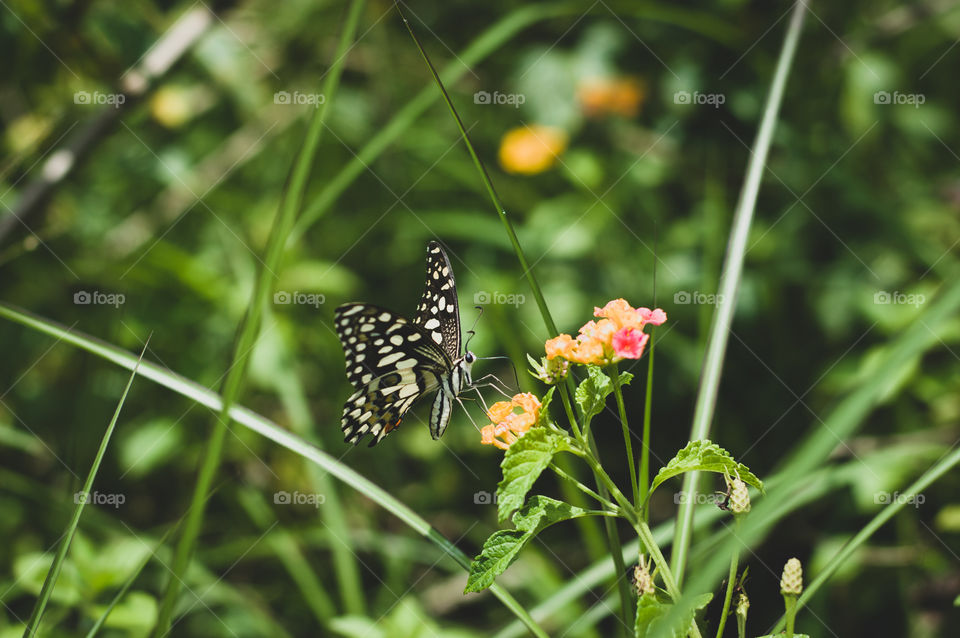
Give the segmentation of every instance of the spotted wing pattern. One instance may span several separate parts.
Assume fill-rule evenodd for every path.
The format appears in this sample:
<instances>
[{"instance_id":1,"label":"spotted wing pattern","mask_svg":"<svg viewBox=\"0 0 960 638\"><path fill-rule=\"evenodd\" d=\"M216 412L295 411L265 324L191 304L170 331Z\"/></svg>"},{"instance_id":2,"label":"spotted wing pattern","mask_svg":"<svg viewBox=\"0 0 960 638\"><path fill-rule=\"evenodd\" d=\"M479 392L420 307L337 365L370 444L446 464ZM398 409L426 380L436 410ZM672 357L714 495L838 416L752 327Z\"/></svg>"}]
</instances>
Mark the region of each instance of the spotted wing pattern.
<instances>
[{"instance_id":1,"label":"spotted wing pattern","mask_svg":"<svg viewBox=\"0 0 960 638\"><path fill-rule=\"evenodd\" d=\"M439 243L431 240L427 249L427 271L425 288L413 322L424 329L435 343L441 347L451 361L457 360L460 355L461 341L461 331L456 289L453 273L448 257Z\"/></svg>"},{"instance_id":2,"label":"spotted wing pattern","mask_svg":"<svg viewBox=\"0 0 960 638\"><path fill-rule=\"evenodd\" d=\"M399 425L404 415L419 398L437 389L444 377L450 375L452 364L445 352L431 338L428 332L387 310L370 304L346 304L336 309L335 327L345 353L347 377L356 390L345 403L340 425L347 442L355 445L368 434L372 436L371 447Z\"/></svg>"}]
</instances>

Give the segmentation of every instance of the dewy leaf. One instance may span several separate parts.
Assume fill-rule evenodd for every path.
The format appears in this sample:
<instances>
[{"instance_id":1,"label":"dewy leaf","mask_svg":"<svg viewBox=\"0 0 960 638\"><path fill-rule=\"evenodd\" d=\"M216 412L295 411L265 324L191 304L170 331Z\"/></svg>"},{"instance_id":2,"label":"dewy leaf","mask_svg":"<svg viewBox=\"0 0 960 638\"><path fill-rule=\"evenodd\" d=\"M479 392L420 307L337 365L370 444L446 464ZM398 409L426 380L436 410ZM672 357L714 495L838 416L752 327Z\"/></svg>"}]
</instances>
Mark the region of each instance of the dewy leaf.
<instances>
[{"instance_id":1,"label":"dewy leaf","mask_svg":"<svg viewBox=\"0 0 960 638\"><path fill-rule=\"evenodd\" d=\"M583 428L593 419L592 418L603 411L606 399L613 390L613 382L598 366L587 365L588 377L579 384L575 392L575 398L583 414Z\"/></svg>"},{"instance_id":2,"label":"dewy leaf","mask_svg":"<svg viewBox=\"0 0 960 638\"><path fill-rule=\"evenodd\" d=\"M638 600L635 627L635 635L640 638L656 634L657 630L661 628L661 622L674 606L670 603L662 602L653 595L644 595ZM669 635L673 638L685 638L688 634L689 627L693 623L696 612L704 608L714 596L708 592L697 597L693 608L689 613L683 624L677 623L677 627L683 627L683 629L675 629Z\"/></svg>"},{"instance_id":3,"label":"dewy leaf","mask_svg":"<svg viewBox=\"0 0 960 638\"><path fill-rule=\"evenodd\" d=\"M669 463L658 472L651 485L650 493L666 480L686 472L697 471L705 471L722 473L726 472L732 477L738 476L741 480L763 492L763 483L744 465L735 461L727 451L708 440L696 440L691 442L672 459Z\"/></svg>"},{"instance_id":4,"label":"dewy leaf","mask_svg":"<svg viewBox=\"0 0 960 638\"><path fill-rule=\"evenodd\" d=\"M527 494L536 480L557 452L570 449L567 440L561 435L541 427L534 427L509 447L501 464L503 479L498 485L497 495L499 523L505 521L513 511L522 506Z\"/></svg>"},{"instance_id":5,"label":"dewy leaf","mask_svg":"<svg viewBox=\"0 0 960 638\"><path fill-rule=\"evenodd\" d=\"M479 556L472 562L465 593L481 591L493 583L496 577L509 567L525 544L545 528L554 523L590 514L592 512L544 496L534 495L523 508L514 514L513 521L517 529L497 531L486 540Z\"/></svg>"}]
</instances>

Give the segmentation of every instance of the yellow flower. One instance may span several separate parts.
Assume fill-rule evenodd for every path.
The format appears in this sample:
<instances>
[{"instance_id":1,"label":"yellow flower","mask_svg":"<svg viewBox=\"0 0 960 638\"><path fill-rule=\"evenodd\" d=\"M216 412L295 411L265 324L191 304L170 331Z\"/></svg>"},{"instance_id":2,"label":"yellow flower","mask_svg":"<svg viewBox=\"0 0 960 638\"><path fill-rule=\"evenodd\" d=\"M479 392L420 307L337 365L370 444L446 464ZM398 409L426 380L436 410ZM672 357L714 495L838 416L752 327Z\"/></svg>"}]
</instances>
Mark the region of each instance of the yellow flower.
<instances>
[{"instance_id":1,"label":"yellow flower","mask_svg":"<svg viewBox=\"0 0 960 638\"><path fill-rule=\"evenodd\" d=\"M481 428L481 444L492 445L505 450L538 422L541 404L538 398L529 393L522 393L514 396L510 402L505 401L496 403L488 410L488 416L493 423ZM521 412L515 412L513 408L520 408Z\"/></svg>"},{"instance_id":2,"label":"yellow flower","mask_svg":"<svg viewBox=\"0 0 960 638\"><path fill-rule=\"evenodd\" d=\"M529 175L538 174L550 168L555 162L557 157L566 149L567 137L564 132L556 128L540 125L533 125L511 129L502 138L499 151L499 161L504 170L511 173Z\"/></svg>"}]
</instances>

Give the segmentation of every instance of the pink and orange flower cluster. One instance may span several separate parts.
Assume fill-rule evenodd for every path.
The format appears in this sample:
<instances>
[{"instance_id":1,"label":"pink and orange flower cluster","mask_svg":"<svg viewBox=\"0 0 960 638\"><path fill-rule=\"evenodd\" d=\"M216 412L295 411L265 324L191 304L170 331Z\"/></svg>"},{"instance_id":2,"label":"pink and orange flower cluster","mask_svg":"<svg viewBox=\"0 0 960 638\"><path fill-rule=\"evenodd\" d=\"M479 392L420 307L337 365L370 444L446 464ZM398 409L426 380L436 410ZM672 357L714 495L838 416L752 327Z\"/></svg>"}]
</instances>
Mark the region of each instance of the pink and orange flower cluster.
<instances>
[{"instance_id":1,"label":"pink and orange flower cluster","mask_svg":"<svg viewBox=\"0 0 960 638\"><path fill-rule=\"evenodd\" d=\"M603 308L595 307L594 316L600 318L598 321L591 320L581 327L576 339L565 333L546 342L545 349L548 361L559 357L577 364L607 365L626 359L637 359L641 357L650 336L642 331L647 324L658 326L664 323L668 317L662 309L634 308L622 298L608 302Z\"/></svg>"},{"instance_id":2,"label":"pink and orange flower cluster","mask_svg":"<svg viewBox=\"0 0 960 638\"><path fill-rule=\"evenodd\" d=\"M506 450L514 442L536 424L540 415L541 402L537 397L529 393L515 394L512 400L495 403L487 413L492 423L481 429L481 443L494 446ZM520 408L520 412L516 412L514 408Z\"/></svg>"}]
</instances>

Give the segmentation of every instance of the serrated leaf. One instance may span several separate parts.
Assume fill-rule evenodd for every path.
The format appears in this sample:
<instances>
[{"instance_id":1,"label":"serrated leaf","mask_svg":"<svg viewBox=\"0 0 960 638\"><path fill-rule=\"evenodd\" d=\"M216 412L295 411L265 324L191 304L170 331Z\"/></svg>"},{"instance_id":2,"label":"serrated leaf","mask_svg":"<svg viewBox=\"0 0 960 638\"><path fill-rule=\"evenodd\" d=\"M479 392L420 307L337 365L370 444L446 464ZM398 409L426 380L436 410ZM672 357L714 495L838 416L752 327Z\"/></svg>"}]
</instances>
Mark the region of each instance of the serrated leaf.
<instances>
[{"instance_id":1,"label":"serrated leaf","mask_svg":"<svg viewBox=\"0 0 960 638\"><path fill-rule=\"evenodd\" d=\"M557 452L570 449L566 438L545 428L534 427L508 448L501 463L503 479L498 485L497 493L498 511L498 522L504 522L513 511L522 506L527 494L544 469L548 466L553 457Z\"/></svg>"},{"instance_id":2,"label":"serrated leaf","mask_svg":"<svg viewBox=\"0 0 960 638\"><path fill-rule=\"evenodd\" d=\"M613 390L613 382L603 371L600 367L593 365L587 365L588 377L579 384L575 392L575 399L581 410L583 417L582 427L586 427L593 417L602 412L607 398Z\"/></svg>"},{"instance_id":3,"label":"serrated leaf","mask_svg":"<svg viewBox=\"0 0 960 638\"><path fill-rule=\"evenodd\" d=\"M656 634L658 630L662 628L662 622L673 607L672 603L662 602L653 595L644 595L638 600L635 627L635 635L640 638ZM704 608L712 600L713 594L707 593L696 597L693 609L686 616L682 625L679 621L676 625L680 629L673 629L668 635L672 638L685 638L688 634L689 626L693 623L697 611Z\"/></svg>"},{"instance_id":4,"label":"serrated leaf","mask_svg":"<svg viewBox=\"0 0 960 638\"><path fill-rule=\"evenodd\" d=\"M477 592L489 587L499 575L509 567L525 544L541 531L554 523L590 514L588 511L548 497L536 495L529 500L525 506L514 514L513 519L516 529L497 531L486 540L479 556L472 562L465 593Z\"/></svg>"},{"instance_id":5,"label":"serrated leaf","mask_svg":"<svg viewBox=\"0 0 960 638\"><path fill-rule=\"evenodd\" d=\"M739 476L741 480L763 492L763 483L744 465L735 461L727 451L708 440L691 441L664 467L660 470L654 479L650 489L651 494L662 482L683 473L693 471L725 472L731 476Z\"/></svg>"}]
</instances>

